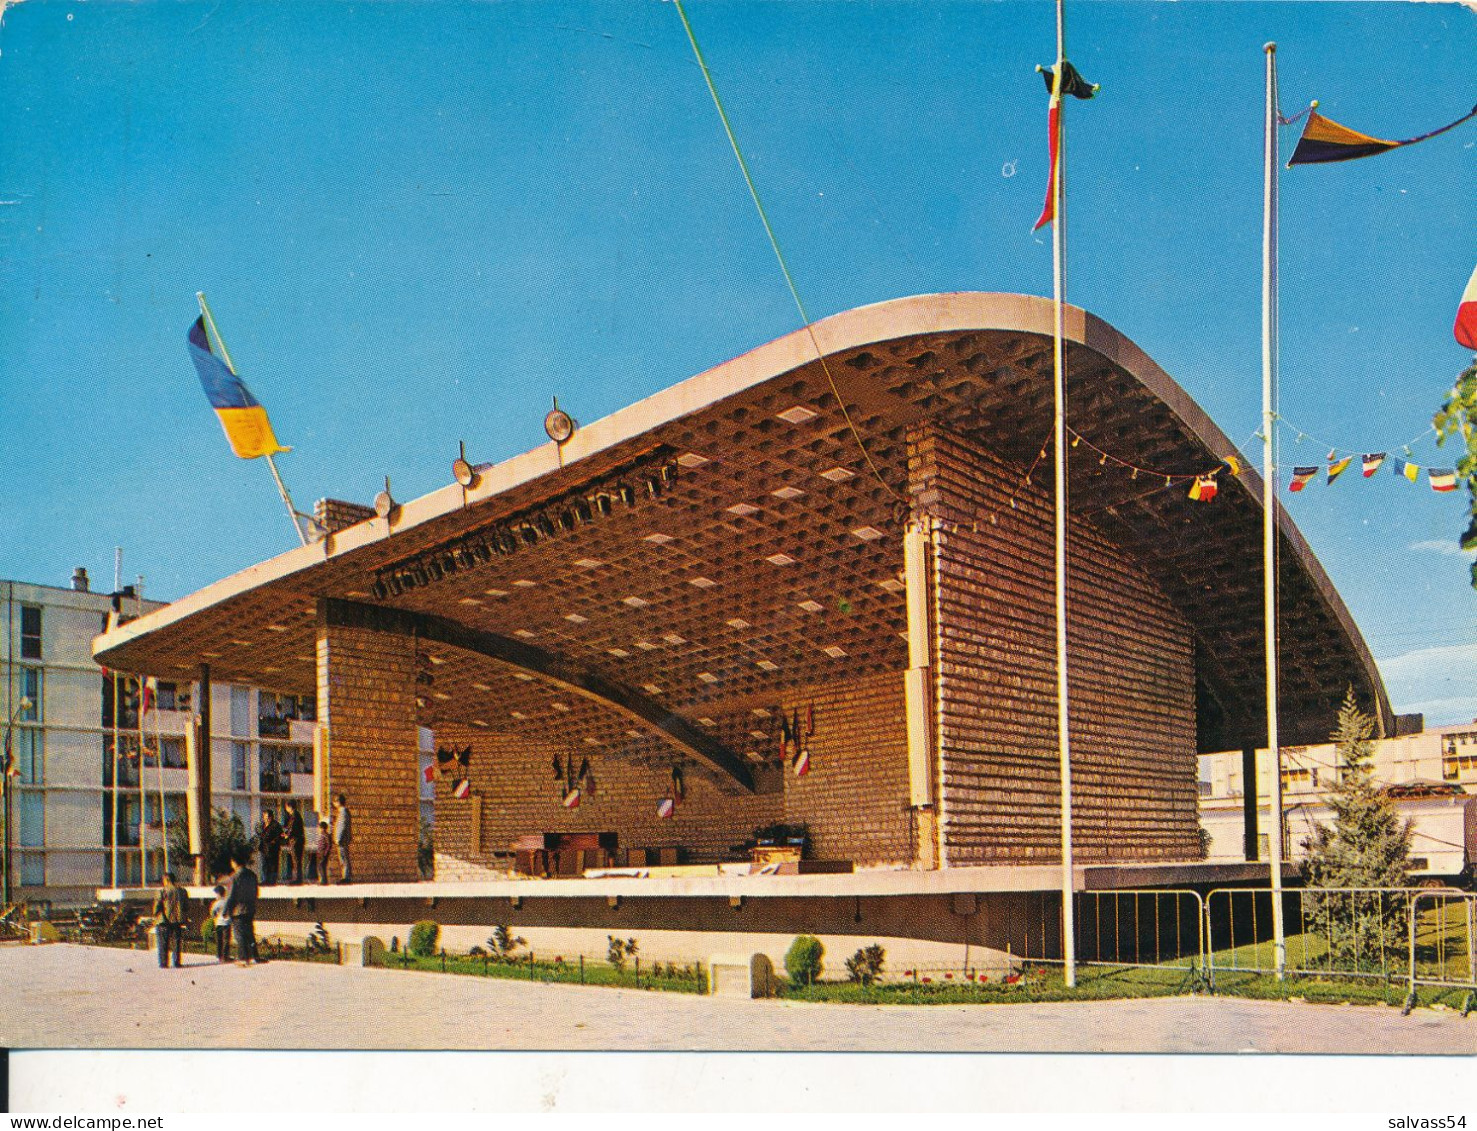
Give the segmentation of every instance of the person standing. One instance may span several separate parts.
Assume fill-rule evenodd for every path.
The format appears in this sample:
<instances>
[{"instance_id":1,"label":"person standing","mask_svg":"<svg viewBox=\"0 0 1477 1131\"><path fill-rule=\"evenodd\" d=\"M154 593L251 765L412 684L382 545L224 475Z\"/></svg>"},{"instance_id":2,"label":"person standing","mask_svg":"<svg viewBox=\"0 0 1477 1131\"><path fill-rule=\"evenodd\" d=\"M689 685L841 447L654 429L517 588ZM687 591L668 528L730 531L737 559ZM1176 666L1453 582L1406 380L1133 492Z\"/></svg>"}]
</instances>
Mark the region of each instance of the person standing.
<instances>
[{"instance_id":1,"label":"person standing","mask_svg":"<svg viewBox=\"0 0 1477 1131\"><path fill-rule=\"evenodd\" d=\"M318 883L324 885L329 884L329 862L332 851L332 836L329 824L326 820L319 820L318 834L315 846L315 858Z\"/></svg>"},{"instance_id":2,"label":"person standing","mask_svg":"<svg viewBox=\"0 0 1477 1131\"><path fill-rule=\"evenodd\" d=\"M211 904L208 913L215 926L214 933L218 964L230 961L231 955L231 921L225 911L227 889L223 884L217 884L213 890L217 898Z\"/></svg>"},{"instance_id":3,"label":"person standing","mask_svg":"<svg viewBox=\"0 0 1477 1131\"><path fill-rule=\"evenodd\" d=\"M339 793L334 802L335 816L333 828L333 836L337 851L341 871L340 884L352 883L352 874L350 850L352 836L351 815L345 794Z\"/></svg>"},{"instance_id":4,"label":"person standing","mask_svg":"<svg viewBox=\"0 0 1477 1131\"><path fill-rule=\"evenodd\" d=\"M277 881L279 856L282 848L283 831L274 814L270 809L264 809L262 813L261 827L257 837L257 846L261 863L261 884L268 886L275 885Z\"/></svg>"},{"instance_id":5,"label":"person standing","mask_svg":"<svg viewBox=\"0 0 1477 1131\"><path fill-rule=\"evenodd\" d=\"M232 874L230 887L223 910L231 922L234 931L238 965L249 966L257 959L254 922L258 893L258 877L249 865L249 853L243 849L232 860Z\"/></svg>"},{"instance_id":6,"label":"person standing","mask_svg":"<svg viewBox=\"0 0 1477 1131\"><path fill-rule=\"evenodd\" d=\"M285 847L287 862L284 878L284 882L300 885L303 881L303 858L305 846L305 830L298 803L292 799L284 804L285 817L283 825L283 842Z\"/></svg>"},{"instance_id":7,"label":"person standing","mask_svg":"<svg viewBox=\"0 0 1477 1131\"><path fill-rule=\"evenodd\" d=\"M168 968L169 956L172 950L174 968L180 968L183 933L186 920L185 893L176 883L172 872L164 872L163 885L155 900L152 912L155 922L158 963L160 968Z\"/></svg>"}]
</instances>

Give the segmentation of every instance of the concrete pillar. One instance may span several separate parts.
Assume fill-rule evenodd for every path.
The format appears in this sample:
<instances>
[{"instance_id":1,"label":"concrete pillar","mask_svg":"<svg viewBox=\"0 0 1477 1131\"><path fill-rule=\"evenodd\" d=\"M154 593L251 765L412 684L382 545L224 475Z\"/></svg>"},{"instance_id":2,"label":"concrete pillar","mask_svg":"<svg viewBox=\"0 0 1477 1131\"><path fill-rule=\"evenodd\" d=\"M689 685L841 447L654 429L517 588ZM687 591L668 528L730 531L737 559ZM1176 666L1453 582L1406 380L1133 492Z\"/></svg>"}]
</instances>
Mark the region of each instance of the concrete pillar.
<instances>
[{"instance_id":1,"label":"concrete pillar","mask_svg":"<svg viewBox=\"0 0 1477 1131\"><path fill-rule=\"evenodd\" d=\"M1244 828L1244 853L1246 861L1255 862L1259 857L1257 766L1257 749L1253 746L1242 749L1243 818Z\"/></svg>"},{"instance_id":2,"label":"concrete pillar","mask_svg":"<svg viewBox=\"0 0 1477 1131\"><path fill-rule=\"evenodd\" d=\"M352 867L354 882L418 881L419 765L414 642L411 638L366 629L331 626L320 601L317 642L318 713L320 728L322 790L314 790L330 799L344 793L352 816Z\"/></svg>"},{"instance_id":3,"label":"concrete pillar","mask_svg":"<svg viewBox=\"0 0 1477 1131\"><path fill-rule=\"evenodd\" d=\"M934 722L932 703L930 614L931 594L928 582L927 557L928 534L919 523L908 524L904 534L904 573L909 661L904 683L909 775L909 802L917 816L917 865L929 869L939 867L939 834L933 782L933 745L931 738Z\"/></svg>"},{"instance_id":4,"label":"concrete pillar","mask_svg":"<svg viewBox=\"0 0 1477 1131\"><path fill-rule=\"evenodd\" d=\"M210 665L202 663L199 669L196 710L188 736L187 755L188 771L187 816L189 831L189 845L193 858L193 881L198 887L210 883L210 855L213 850L212 840L211 752L212 719L211 706L212 687Z\"/></svg>"}]
</instances>

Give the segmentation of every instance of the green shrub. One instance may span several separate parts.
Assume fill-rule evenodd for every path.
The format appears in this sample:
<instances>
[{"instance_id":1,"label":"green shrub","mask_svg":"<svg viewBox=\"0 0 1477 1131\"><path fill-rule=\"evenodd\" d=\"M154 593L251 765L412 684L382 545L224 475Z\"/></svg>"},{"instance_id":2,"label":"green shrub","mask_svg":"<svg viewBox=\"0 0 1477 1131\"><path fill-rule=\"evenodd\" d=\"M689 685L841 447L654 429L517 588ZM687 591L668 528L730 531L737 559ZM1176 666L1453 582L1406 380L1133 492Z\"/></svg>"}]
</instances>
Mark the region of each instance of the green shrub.
<instances>
[{"instance_id":1,"label":"green shrub","mask_svg":"<svg viewBox=\"0 0 1477 1131\"><path fill-rule=\"evenodd\" d=\"M214 947L217 928L214 917L207 915L200 926L200 937L207 950Z\"/></svg>"},{"instance_id":2,"label":"green shrub","mask_svg":"<svg viewBox=\"0 0 1477 1131\"><path fill-rule=\"evenodd\" d=\"M825 949L819 939L809 935L801 935L796 937L785 957L785 967L792 984L810 984L815 982L821 974Z\"/></svg>"},{"instance_id":3,"label":"green shrub","mask_svg":"<svg viewBox=\"0 0 1477 1131\"><path fill-rule=\"evenodd\" d=\"M416 923L411 929L407 944L407 949L412 956L427 956L436 954L440 928L436 921L424 920Z\"/></svg>"},{"instance_id":4,"label":"green shrub","mask_svg":"<svg viewBox=\"0 0 1477 1131\"><path fill-rule=\"evenodd\" d=\"M615 936L609 934L608 941L607 959L610 965L617 971L624 971L627 958L635 955L639 948L637 941L633 938L622 940Z\"/></svg>"},{"instance_id":5,"label":"green shrub","mask_svg":"<svg viewBox=\"0 0 1477 1131\"><path fill-rule=\"evenodd\" d=\"M526 939L520 936L514 936L509 928L505 925L495 925L492 934L486 941L488 950L493 960L500 962L509 962L514 961L513 954L519 947L526 944Z\"/></svg>"},{"instance_id":6,"label":"green shrub","mask_svg":"<svg viewBox=\"0 0 1477 1131\"><path fill-rule=\"evenodd\" d=\"M845 964L850 981L864 985L871 985L877 981L882 972L885 959L885 951L881 944L875 944L856 950L853 957L846 960Z\"/></svg>"}]
</instances>

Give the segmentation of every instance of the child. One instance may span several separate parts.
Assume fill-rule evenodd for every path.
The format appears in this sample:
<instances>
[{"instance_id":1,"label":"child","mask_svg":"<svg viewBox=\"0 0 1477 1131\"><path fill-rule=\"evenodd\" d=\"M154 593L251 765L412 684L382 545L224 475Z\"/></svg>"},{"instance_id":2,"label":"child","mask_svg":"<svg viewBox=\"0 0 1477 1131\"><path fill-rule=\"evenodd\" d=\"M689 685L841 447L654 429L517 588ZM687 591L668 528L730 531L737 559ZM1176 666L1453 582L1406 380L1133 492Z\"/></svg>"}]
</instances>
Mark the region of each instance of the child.
<instances>
[{"instance_id":1,"label":"child","mask_svg":"<svg viewBox=\"0 0 1477 1131\"><path fill-rule=\"evenodd\" d=\"M228 963L231 958L231 931L230 920L225 914L226 888L218 883L213 889L216 899L210 906L208 913L215 925L215 938L218 963Z\"/></svg>"},{"instance_id":2,"label":"child","mask_svg":"<svg viewBox=\"0 0 1477 1131\"><path fill-rule=\"evenodd\" d=\"M333 845L333 840L329 824L326 820L320 820L319 825L318 836L315 845L315 854L319 883L325 885L329 883L328 874L328 864Z\"/></svg>"}]
</instances>

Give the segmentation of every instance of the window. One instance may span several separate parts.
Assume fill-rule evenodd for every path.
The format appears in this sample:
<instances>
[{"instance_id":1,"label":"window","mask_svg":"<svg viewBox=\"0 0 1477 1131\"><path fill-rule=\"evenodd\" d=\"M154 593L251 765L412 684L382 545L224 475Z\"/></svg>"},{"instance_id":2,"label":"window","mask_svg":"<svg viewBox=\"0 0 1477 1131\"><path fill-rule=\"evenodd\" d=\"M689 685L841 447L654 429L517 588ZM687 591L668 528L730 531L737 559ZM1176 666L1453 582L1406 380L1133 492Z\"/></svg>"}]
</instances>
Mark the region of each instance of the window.
<instances>
[{"instance_id":1,"label":"window","mask_svg":"<svg viewBox=\"0 0 1477 1131\"><path fill-rule=\"evenodd\" d=\"M164 768L173 768L177 769L186 767L186 753L185 742L182 737L164 737L162 741L163 761Z\"/></svg>"},{"instance_id":2,"label":"window","mask_svg":"<svg viewBox=\"0 0 1477 1131\"><path fill-rule=\"evenodd\" d=\"M21 606L21 658L26 659L42 659L42 609L36 606Z\"/></svg>"},{"instance_id":3,"label":"window","mask_svg":"<svg viewBox=\"0 0 1477 1131\"><path fill-rule=\"evenodd\" d=\"M250 736L253 732L251 722L251 693L249 689L233 686L230 690L230 733L235 736Z\"/></svg>"},{"instance_id":4,"label":"window","mask_svg":"<svg viewBox=\"0 0 1477 1131\"><path fill-rule=\"evenodd\" d=\"M1213 783L1208 781L1197 781L1198 791L1199 798L1209 798L1213 796Z\"/></svg>"},{"instance_id":5,"label":"window","mask_svg":"<svg viewBox=\"0 0 1477 1131\"><path fill-rule=\"evenodd\" d=\"M258 736L265 738L287 738L291 736L290 722L295 721L314 721L316 717L316 704L313 696L280 695L261 691L258 695Z\"/></svg>"},{"instance_id":6,"label":"window","mask_svg":"<svg viewBox=\"0 0 1477 1131\"><path fill-rule=\"evenodd\" d=\"M44 778L44 745L45 731L40 729L16 727L13 732L13 751L22 784L40 784Z\"/></svg>"},{"instance_id":7,"label":"window","mask_svg":"<svg viewBox=\"0 0 1477 1131\"><path fill-rule=\"evenodd\" d=\"M120 786L135 787L139 784L140 776L138 739L136 735L103 735L103 785L110 786L116 784Z\"/></svg>"},{"instance_id":8,"label":"window","mask_svg":"<svg viewBox=\"0 0 1477 1131\"><path fill-rule=\"evenodd\" d=\"M291 785L285 754L287 748L262 746L259 753L259 788L262 793L289 793Z\"/></svg>"},{"instance_id":9,"label":"window","mask_svg":"<svg viewBox=\"0 0 1477 1131\"><path fill-rule=\"evenodd\" d=\"M248 836L252 834L254 828L251 803L248 798L234 797L231 801L231 811L233 815L239 818Z\"/></svg>"},{"instance_id":10,"label":"window","mask_svg":"<svg viewBox=\"0 0 1477 1131\"><path fill-rule=\"evenodd\" d=\"M178 704L179 699L177 683L161 681L156 684L155 699L156 709L163 711L174 711L179 709Z\"/></svg>"},{"instance_id":11,"label":"window","mask_svg":"<svg viewBox=\"0 0 1477 1131\"><path fill-rule=\"evenodd\" d=\"M45 812L44 796L41 792L24 791L19 794L19 844L23 847L44 847Z\"/></svg>"},{"instance_id":12,"label":"window","mask_svg":"<svg viewBox=\"0 0 1477 1131\"><path fill-rule=\"evenodd\" d=\"M313 754L312 747L303 745L286 745L277 748L281 756L281 762L284 772L295 774L311 774L313 770Z\"/></svg>"},{"instance_id":13,"label":"window","mask_svg":"<svg viewBox=\"0 0 1477 1131\"><path fill-rule=\"evenodd\" d=\"M248 755L248 744L241 742L232 742L231 747L231 788L243 791L247 789Z\"/></svg>"},{"instance_id":14,"label":"window","mask_svg":"<svg viewBox=\"0 0 1477 1131\"><path fill-rule=\"evenodd\" d=\"M131 729L138 727L138 680L117 673L109 672L103 676L102 695L101 725L105 728Z\"/></svg>"},{"instance_id":15,"label":"window","mask_svg":"<svg viewBox=\"0 0 1477 1131\"><path fill-rule=\"evenodd\" d=\"M43 886L45 882L45 853L33 852L24 852L20 854L21 863L20 870L20 885L25 886Z\"/></svg>"},{"instance_id":16,"label":"window","mask_svg":"<svg viewBox=\"0 0 1477 1131\"><path fill-rule=\"evenodd\" d=\"M20 697L30 701L30 706L21 709L16 718L21 722L40 722L43 717L43 671L38 668L24 667L20 669Z\"/></svg>"}]
</instances>

